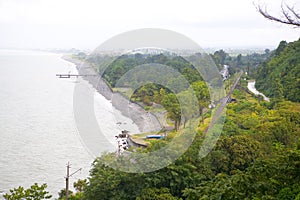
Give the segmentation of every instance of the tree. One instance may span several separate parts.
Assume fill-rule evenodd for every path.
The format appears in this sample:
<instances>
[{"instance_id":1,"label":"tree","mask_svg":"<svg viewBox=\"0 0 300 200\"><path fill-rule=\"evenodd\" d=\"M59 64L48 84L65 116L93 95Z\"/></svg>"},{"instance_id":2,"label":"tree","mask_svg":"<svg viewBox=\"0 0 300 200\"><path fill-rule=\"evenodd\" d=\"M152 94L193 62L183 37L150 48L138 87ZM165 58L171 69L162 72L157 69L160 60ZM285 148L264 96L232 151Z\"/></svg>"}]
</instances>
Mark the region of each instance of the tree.
<instances>
[{"instance_id":1,"label":"tree","mask_svg":"<svg viewBox=\"0 0 300 200\"><path fill-rule=\"evenodd\" d=\"M64 188L63 190L62 188L60 192L58 192L59 198L58 196L58 200L65 200L66 198L66 189ZM73 193L74 192L70 190L68 191L69 199L72 199Z\"/></svg>"},{"instance_id":2,"label":"tree","mask_svg":"<svg viewBox=\"0 0 300 200\"><path fill-rule=\"evenodd\" d=\"M237 57L237 67L240 67L242 64L242 56L240 53ZM249 70L248 71L249 73Z\"/></svg>"},{"instance_id":3,"label":"tree","mask_svg":"<svg viewBox=\"0 0 300 200\"><path fill-rule=\"evenodd\" d=\"M258 67L258 70L256 76L256 88L267 96L273 98L278 98L278 100L283 97L288 100L296 102L300 102L300 81L299 77L300 71L300 40L288 43L285 41L281 41L278 47L274 52L274 55L268 60Z\"/></svg>"},{"instance_id":4,"label":"tree","mask_svg":"<svg viewBox=\"0 0 300 200\"><path fill-rule=\"evenodd\" d=\"M217 150L221 150L223 153L223 158L225 154L225 156L224 165L227 161L227 165L226 168L220 170L220 172L224 172L228 171L230 173L235 170L244 170L252 164L259 155L259 142L246 135L236 135L238 136L224 137L219 140L219 141L217 145ZM221 162L218 160L216 161L215 158L211 158L214 162ZM217 157L217 159L220 159L220 157Z\"/></svg>"},{"instance_id":5,"label":"tree","mask_svg":"<svg viewBox=\"0 0 300 200\"><path fill-rule=\"evenodd\" d=\"M199 112L202 118L202 123L204 120L204 108L208 107L210 98L209 92L207 86L205 82L201 81L197 81L197 82L192 83L191 87L194 91L195 94L198 99L199 105Z\"/></svg>"},{"instance_id":6,"label":"tree","mask_svg":"<svg viewBox=\"0 0 300 200\"><path fill-rule=\"evenodd\" d=\"M174 93L170 93L170 94L165 95L163 100L162 103L162 104L168 112L168 117L172 120L174 120L175 125L175 129L178 130L181 122L181 108L177 98L175 94Z\"/></svg>"},{"instance_id":7,"label":"tree","mask_svg":"<svg viewBox=\"0 0 300 200\"><path fill-rule=\"evenodd\" d=\"M182 112L182 117L184 121L183 120L184 125L184 129L185 128L187 121L193 118L193 117L197 117L198 109L196 97L194 100L194 96L193 96L191 91L187 90L184 91L180 92L178 95L178 97L181 103L180 104Z\"/></svg>"},{"instance_id":8,"label":"tree","mask_svg":"<svg viewBox=\"0 0 300 200\"><path fill-rule=\"evenodd\" d=\"M136 198L136 200L154 200L152 199L159 200L178 200L178 198L174 197L170 192L168 188L159 188L161 189L155 188L146 188L142 190L141 195L141 196Z\"/></svg>"},{"instance_id":9,"label":"tree","mask_svg":"<svg viewBox=\"0 0 300 200\"><path fill-rule=\"evenodd\" d=\"M18 187L10 190L10 193L7 193L3 195L4 199L9 200L36 200L49 199L53 196L48 194L50 193L47 190L46 192L47 184L45 184L45 183L40 186L36 183L35 183L27 189L25 189L21 186Z\"/></svg>"},{"instance_id":10,"label":"tree","mask_svg":"<svg viewBox=\"0 0 300 200\"><path fill-rule=\"evenodd\" d=\"M83 192L87 185L87 179L82 179L84 180L78 179L78 181L73 183L73 185L77 192Z\"/></svg>"},{"instance_id":11,"label":"tree","mask_svg":"<svg viewBox=\"0 0 300 200\"><path fill-rule=\"evenodd\" d=\"M279 45L275 51L275 55L279 56L282 51L287 47L288 43L285 41L281 41Z\"/></svg>"},{"instance_id":12,"label":"tree","mask_svg":"<svg viewBox=\"0 0 300 200\"><path fill-rule=\"evenodd\" d=\"M278 17L271 14L269 12L265 6L264 8L260 5L258 5L257 8L258 12L266 18L273 21L285 24L294 26L295 27L300 27L300 13L297 12L295 8L290 6L282 1L281 8L281 12L283 15L283 17Z\"/></svg>"},{"instance_id":13,"label":"tree","mask_svg":"<svg viewBox=\"0 0 300 200\"><path fill-rule=\"evenodd\" d=\"M75 188L76 192L77 193L73 193L73 191L69 190L69 195L68 199L71 200L79 200L83 199L84 191L87 186L87 179L82 179L84 180L78 179L78 181L73 183L73 187ZM66 189L62 189L58 194L59 196L58 200L65 200L66 198Z\"/></svg>"},{"instance_id":14,"label":"tree","mask_svg":"<svg viewBox=\"0 0 300 200\"><path fill-rule=\"evenodd\" d=\"M212 57L214 60L217 66L221 69L224 64L225 64L225 60L228 55L225 51L221 49L221 50L215 52L212 56Z\"/></svg>"}]
</instances>

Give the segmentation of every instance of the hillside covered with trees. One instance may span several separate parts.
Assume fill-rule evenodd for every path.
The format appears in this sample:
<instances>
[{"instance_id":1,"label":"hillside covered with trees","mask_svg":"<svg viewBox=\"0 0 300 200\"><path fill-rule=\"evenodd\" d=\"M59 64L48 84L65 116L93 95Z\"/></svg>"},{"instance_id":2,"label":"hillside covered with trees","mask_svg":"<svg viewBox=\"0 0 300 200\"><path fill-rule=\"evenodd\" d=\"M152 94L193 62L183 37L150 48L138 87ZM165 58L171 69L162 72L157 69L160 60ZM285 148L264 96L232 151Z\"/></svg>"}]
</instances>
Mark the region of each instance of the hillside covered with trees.
<instances>
[{"instance_id":1,"label":"hillside covered with trees","mask_svg":"<svg viewBox=\"0 0 300 200\"><path fill-rule=\"evenodd\" d=\"M201 159L198 154L200 148L203 141L203 133L205 124L200 123L193 143L181 157L167 167L153 172L145 173L127 173L110 168L105 161L114 158L113 154L104 155L96 160L91 171L89 182L84 191L84 199L136 199L140 200L155 199L187 199L191 200L202 199L300 199L300 121L300 108L299 103L287 101L282 98L278 98L272 93L279 77L283 90L283 97L290 100L299 101L294 99L300 94L299 88L299 41L289 44L282 42L275 51L266 50L264 54L240 55L233 57L222 50L218 51L211 55L219 68L224 64L228 64L232 66L230 73L232 74L241 69L257 76L257 86L271 98L275 98L277 103L263 101L248 93L246 86L247 82L243 80L232 96L237 101L227 104L226 118L222 134L213 150L206 157ZM176 104L172 99L172 93L164 88L149 84L134 92L134 100L146 103L153 102L160 103L175 110ZM146 153L164 147L170 140L151 141L147 149L139 150ZM193 72L193 68L185 63L179 64L176 57L176 66L180 66L177 70ZM128 63L128 58L115 61L113 69L120 68L120 63ZM112 86L114 81L111 70L104 72ZM198 78L189 79L193 86L202 79ZM162 55L155 58L161 61L165 59ZM162 94L168 97L160 98ZM176 129L171 133L176 135ZM185 78L190 78L187 73Z\"/></svg>"},{"instance_id":2,"label":"hillside covered with trees","mask_svg":"<svg viewBox=\"0 0 300 200\"><path fill-rule=\"evenodd\" d=\"M128 173L110 168L107 164L107 160L115 159L115 154L106 154L96 159L93 165L88 182L83 191L83 199L135 199L139 200L156 199L169 200L184 199L193 200L202 199L300 199L300 108L299 103L286 100L282 98L275 98L277 103L263 101L247 91L247 82L243 79L232 95L235 101L227 104L226 118L222 133L216 145L205 158L199 158L199 151L203 142L203 136L206 123L199 123L196 136L192 144L184 154L173 163L162 169L146 173ZM266 51L262 56L257 54L232 58L221 51L215 53L213 59L217 59L217 65L240 62L236 69L240 68L247 69L248 61L257 62L257 57L261 62L265 61L262 66L278 67L280 70L287 61L297 68L298 56L298 41L290 44L281 43L280 48L273 52ZM149 102L156 102L175 110L178 102L170 91L165 92L165 88L149 84L139 89L134 95L135 101L148 102L142 98L149 97ZM162 148L172 141L172 136L166 140L151 141L147 148L136 150L146 153ZM268 73L264 73L265 81L271 74L279 71L262 67L258 67L257 76L265 69L269 69ZM293 77L285 67L286 75L292 77L295 83L297 73L293 73ZM289 88L299 95L297 85L293 84ZM118 66L120 62L127 62L128 58L116 61L113 66ZM118 159L123 162L131 157L122 156ZM200 84L202 80L196 79L191 85ZM174 130L169 135L177 135L178 131ZM159 98L163 94L166 98ZM107 75L111 73L107 71Z\"/></svg>"},{"instance_id":3,"label":"hillside covered with trees","mask_svg":"<svg viewBox=\"0 0 300 200\"><path fill-rule=\"evenodd\" d=\"M194 110L186 110L185 105L191 102L185 90L172 91L162 85L149 83L137 88L133 93L129 100L142 104L146 109L154 104L161 104L167 112L167 117L174 122L174 128L165 140L151 140L147 148L130 149L135 152L148 153L161 149L174 140L178 134L182 134L179 129L184 129L186 122L196 118L198 123L195 128L196 135L192 143L184 154L166 167L153 172L141 173L129 173L112 169L107 162L116 159L115 153L106 153L95 160L87 180L79 180L75 183L77 192L70 192L69 199L77 200L82 199L90 200L119 199L146 200L150 199L173 200L185 199L189 200L208 199L283 199L300 200L300 111L299 96L300 40L292 43L281 42L278 48L274 51L266 50L264 54L256 54L231 56L221 49L210 55L220 69L223 64L231 65L230 74L232 75L239 70L243 70L257 77L257 87L268 96L272 98L270 102L263 101L247 91L247 79L249 75L244 75L232 95L233 101L227 104L226 117L222 133L212 151L204 158L199 157L199 151L203 143L205 131L211 119L210 111L203 117L194 114ZM194 91L198 100L200 111L209 106L209 94L207 86L195 68L180 56L150 55L134 54L136 55L124 55L115 60L103 73L103 77L112 88L117 87L119 79L136 66L151 63L170 66L184 77ZM26 196L26 189L16 188L4 196L7 199L17 199ZM94 58L89 61L99 67L97 71L101 72L100 58ZM130 156L119 156L116 161L125 162L131 162ZM65 199L65 189L59 192L59 199ZM42 195L46 195L45 184L42 189L38 188ZM166 85L175 81L166 77ZM180 105L177 98L182 98L184 103ZM126 85L131 88L134 81ZM132 77L137 80L140 76ZM180 116L185 113L189 115ZM185 111L181 114L181 109Z\"/></svg>"},{"instance_id":4,"label":"hillside covered with trees","mask_svg":"<svg viewBox=\"0 0 300 200\"><path fill-rule=\"evenodd\" d=\"M203 140L201 128L199 130L193 143L185 153L174 163L165 168L150 173L127 173L110 168L104 161L114 156L114 154L102 156L94 162L89 183L83 192L86 199L186 199L300 199L300 139L300 108L298 103L282 101L274 109L271 103L260 101L254 98L242 89L234 91L234 97L238 102L228 104L226 121L222 135L214 148L207 157L200 159L198 153ZM164 146L168 141L160 140L152 143L144 152L149 152Z\"/></svg>"},{"instance_id":5,"label":"hillside covered with trees","mask_svg":"<svg viewBox=\"0 0 300 200\"><path fill-rule=\"evenodd\" d=\"M300 40L294 42L288 43L284 41L280 42L279 46L274 52L271 58L261 64L258 68L256 75L256 87L266 95L269 97L279 99L284 98L296 102L300 102Z\"/></svg>"},{"instance_id":6,"label":"hillside covered with trees","mask_svg":"<svg viewBox=\"0 0 300 200\"><path fill-rule=\"evenodd\" d=\"M116 59L107 67L102 75L105 80L109 83L111 87L115 87L118 80L127 72L137 66L149 63L156 64L166 65L171 67L183 75L187 80L190 83L197 81L202 80L202 78L194 67L182 57L180 56L161 54L157 54L153 55L136 53L138 54L126 54L121 56ZM101 71L101 66L99 66L99 67ZM168 80L171 81L173 80Z\"/></svg>"}]
</instances>

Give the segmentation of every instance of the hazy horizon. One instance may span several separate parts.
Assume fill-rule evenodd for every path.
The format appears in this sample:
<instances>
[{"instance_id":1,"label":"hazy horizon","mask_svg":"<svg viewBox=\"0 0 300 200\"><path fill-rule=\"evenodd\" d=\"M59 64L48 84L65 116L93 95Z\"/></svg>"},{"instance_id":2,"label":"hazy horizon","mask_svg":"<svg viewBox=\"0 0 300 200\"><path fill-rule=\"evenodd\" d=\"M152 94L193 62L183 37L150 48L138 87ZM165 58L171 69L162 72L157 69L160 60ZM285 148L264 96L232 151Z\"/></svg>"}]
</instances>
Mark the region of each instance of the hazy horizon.
<instances>
[{"instance_id":1,"label":"hazy horizon","mask_svg":"<svg viewBox=\"0 0 300 200\"><path fill-rule=\"evenodd\" d=\"M92 50L111 37L127 31L143 28L155 28L168 29L183 34L196 42L204 49L218 49L275 48L283 40L289 42L299 40L299 29L269 21L260 15L256 9L255 4L265 5L272 14L280 16L281 0L229 0L225 1L219 0L202 1L190 0L178 2L168 0L164 1L155 0L142 3L136 0L121 1L117 0L107 1L92 0L80 1L70 1L46 0L42 1L34 0L23 1L19 0L0 0L0 48L11 49L68 49L72 48ZM300 7L295 1L289 0L290 6Z\"/></svg>"}]
</instances>

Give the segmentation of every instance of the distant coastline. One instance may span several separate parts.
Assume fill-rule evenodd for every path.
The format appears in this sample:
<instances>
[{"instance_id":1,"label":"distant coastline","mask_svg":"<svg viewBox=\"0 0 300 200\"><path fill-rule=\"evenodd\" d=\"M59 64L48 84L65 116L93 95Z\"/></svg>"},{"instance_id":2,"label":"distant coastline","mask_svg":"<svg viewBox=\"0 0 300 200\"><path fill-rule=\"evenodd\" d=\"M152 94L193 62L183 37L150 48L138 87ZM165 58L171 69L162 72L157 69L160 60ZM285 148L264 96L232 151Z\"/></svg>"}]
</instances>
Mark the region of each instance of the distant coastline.
<instances>
[{"instance_id":1,"label":"distant coastline","mask_svg":"<svg viewBox=\"0 0 300 200\"><path fill-rule=\"evenodd\" d=\"M146 111L139 105L131 102L125 97L121 94L117 92L113 92L112 90L105 82L100 76L88 76L82 78L89 82L96 90L99 94L103 95L106 99L110 100L113 106L118 110L125 116L133 120L136 125L137 125L140 132L143 133L147 132L158 131L162 129L162 127L159 121L156 116L151 113ZM80 60L71 57L71 55L63 55L61 58L74 64L75 64L77 70L80 75L85 74L95 74L96 72L94 68L89 64Z\"/></svg>"}]
</instances>

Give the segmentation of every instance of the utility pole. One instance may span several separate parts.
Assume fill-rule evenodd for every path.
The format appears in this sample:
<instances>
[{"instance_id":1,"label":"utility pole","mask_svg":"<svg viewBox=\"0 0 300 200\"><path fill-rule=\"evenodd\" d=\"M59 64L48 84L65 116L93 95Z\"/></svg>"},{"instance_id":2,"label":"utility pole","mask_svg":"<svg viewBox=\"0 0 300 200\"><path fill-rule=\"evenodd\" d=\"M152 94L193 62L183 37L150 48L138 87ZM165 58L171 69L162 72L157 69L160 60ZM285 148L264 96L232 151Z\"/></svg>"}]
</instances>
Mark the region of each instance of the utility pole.
<instances>
[{"instance_id":1,"label":"utility pole","mask_svg":"<svg viewBox=\"0 0 300 200\"><path fill-rule=\"evenodd\" d=\"M66 184L66 200L68 200L69 186L69 173L70 165L68 161L67 165L67 169Z\"/></svg>"},{"instance_id":2,"label":"utility pole","mask_svg":"<svg viewBox=\"0 0 300 200\"><path fill-rule=\"evenodd\" d=\"M67 168L66 183L66 200L68 200L69 192L69 178L73 175L79 171L83 170L82 169L82 168L79 169L74 172L75 173L70 174L70 167L71 169L69 162L67 164Z\"/></svg>"}]
</instances>

